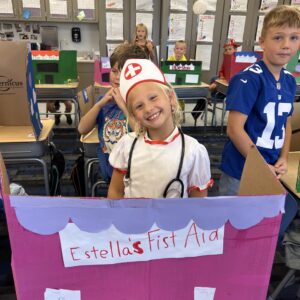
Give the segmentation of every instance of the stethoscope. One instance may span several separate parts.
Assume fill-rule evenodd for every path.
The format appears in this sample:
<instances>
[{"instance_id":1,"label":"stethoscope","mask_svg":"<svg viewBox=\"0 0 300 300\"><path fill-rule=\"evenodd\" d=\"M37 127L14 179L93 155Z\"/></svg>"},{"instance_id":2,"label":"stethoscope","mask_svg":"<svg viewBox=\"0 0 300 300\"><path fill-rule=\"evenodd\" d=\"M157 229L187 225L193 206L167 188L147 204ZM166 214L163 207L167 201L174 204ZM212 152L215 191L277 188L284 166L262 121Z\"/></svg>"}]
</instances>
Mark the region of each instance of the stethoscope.
<instances>
[{"instance_id":1,"label":"stethoscope","mask_svg":"<svg viewBox=\"0 0 300 300\"><path fill-rule=\"evenodd\" d=\"M180 197L182 198L184 194L184 184L180 177L183 163L185 151L185 140L184 135L181 129L179 127L178 131L179 130L181 137L182 144L181 151L181 155L177 173L176 177L169 182L166 187L163 194L163 197L166 198L170 188L174 183L179 183L180 187ZM124 182L125 186L129 186L130 184L131 178L130 180L131 165L132 157L134 148L138 138L136 137L133 142L130 149L128 161L128 165L127 172L124 177Z\"/></svg>"}]
</instances>

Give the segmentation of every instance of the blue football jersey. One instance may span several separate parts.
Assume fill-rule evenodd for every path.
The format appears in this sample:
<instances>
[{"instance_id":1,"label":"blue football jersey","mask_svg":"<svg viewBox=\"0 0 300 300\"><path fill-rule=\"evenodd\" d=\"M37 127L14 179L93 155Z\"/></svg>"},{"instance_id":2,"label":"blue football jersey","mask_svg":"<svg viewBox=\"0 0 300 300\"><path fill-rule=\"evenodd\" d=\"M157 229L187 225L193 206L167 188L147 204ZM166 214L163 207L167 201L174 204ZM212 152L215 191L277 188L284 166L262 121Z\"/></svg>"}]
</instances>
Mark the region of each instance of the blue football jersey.
<instances>
[{"instance_id":1,"label":"blue football jersey","mask_svg":"<svg viewBox=\"0 0 300 300\"><path fill-rule=\"evenodd\" d=\"M248 116L245 125L245 130L264 158L271 165L275 164L279 157L281 149L284 143L286 122L288 117L293 113L293 105L296 89L296 83L294 78L284 67L281 71L279 81L276 80L263 61L261 61L252 65L233 77L229 84L226 102L226 109L230 111L232 110L240 112ZM221 166L221 170L227 174L240 180L245 160L245 159L236 148L232 142L228 140L224 147Z\"/></svg>"}]
</instances>

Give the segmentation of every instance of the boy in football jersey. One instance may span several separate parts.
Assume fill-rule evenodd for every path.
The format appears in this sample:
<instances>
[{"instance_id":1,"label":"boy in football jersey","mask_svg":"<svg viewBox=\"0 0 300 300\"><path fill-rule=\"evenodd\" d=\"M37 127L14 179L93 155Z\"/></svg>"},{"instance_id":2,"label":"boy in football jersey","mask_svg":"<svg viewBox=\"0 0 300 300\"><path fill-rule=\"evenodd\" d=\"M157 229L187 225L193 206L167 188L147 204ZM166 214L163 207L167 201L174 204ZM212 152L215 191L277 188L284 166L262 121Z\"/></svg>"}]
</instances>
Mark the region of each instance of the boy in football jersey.
<instances>
[{"instance_id":1,"label":"boy in football jersey","mask_svg":"<svg viewBox=\"0 0 300 300\"><path fill-rule=\"evenodd\" d=\"M281 5L276 7L265 16L260 39L260 45L264 52L262 60L252 65L232 78L228 87L226 107L229 112L227 131L229 139L224 147L221 165L222 172L219 184L220 195L237 195L245 159L251 147L255 145L262 155L277 179L287 172L287 158L291 136L291 117L293 110L293 105L296 89L296 83L294 78L284 67L296 53L300 46L300 11L297 7Z\"/></svg>"}]
</instances>

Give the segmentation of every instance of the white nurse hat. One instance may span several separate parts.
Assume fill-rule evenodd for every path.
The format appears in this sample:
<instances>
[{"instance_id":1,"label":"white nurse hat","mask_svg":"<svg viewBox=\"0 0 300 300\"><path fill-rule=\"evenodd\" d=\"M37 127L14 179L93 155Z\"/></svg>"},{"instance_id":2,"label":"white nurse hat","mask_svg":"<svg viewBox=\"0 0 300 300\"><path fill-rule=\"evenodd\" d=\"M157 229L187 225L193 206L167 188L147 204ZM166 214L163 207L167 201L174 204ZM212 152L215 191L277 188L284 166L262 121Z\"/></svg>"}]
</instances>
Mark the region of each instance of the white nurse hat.
<instances>
[{"instance_id":1,"label":"white nurse hat","mask_svg":"<svg viewBox=\"0 0 300 300\"><path fill-rule=\"evenodd\" d=\"M128 59L122 69L120 76L120 93L126 103L127 101L127 97L132 88L138 84L142 82L157 82L166 85L167 83L165 77L161 71L154 63L147 59Z\"/></svg>"}]
</instances>

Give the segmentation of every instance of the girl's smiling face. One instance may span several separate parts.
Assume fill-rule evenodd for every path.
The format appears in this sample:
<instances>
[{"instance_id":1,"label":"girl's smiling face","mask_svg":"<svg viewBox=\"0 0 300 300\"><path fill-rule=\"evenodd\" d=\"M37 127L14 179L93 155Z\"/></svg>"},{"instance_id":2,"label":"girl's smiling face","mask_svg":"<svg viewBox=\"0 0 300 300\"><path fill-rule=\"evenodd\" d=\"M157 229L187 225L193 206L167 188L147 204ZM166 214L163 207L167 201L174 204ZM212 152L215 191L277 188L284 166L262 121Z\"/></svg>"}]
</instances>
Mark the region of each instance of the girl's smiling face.
<instances>
[{"instance_id":1,"label":"girl's smiling face","mask_svg":"<svg viewBox=\"0 0 300 300\"><path fill-rule=\"evenodd\" d=\"M171 134L174 129L174 125L172 111L172 107L174 104L175 99L173 93L170 91L166 91L162 85L154 82L141 82L128 93L127 101L129 108L136 120L141 126L147 129L148 134L151 139L157 139L164 140Z\"/></svg>"}]
</instances>

